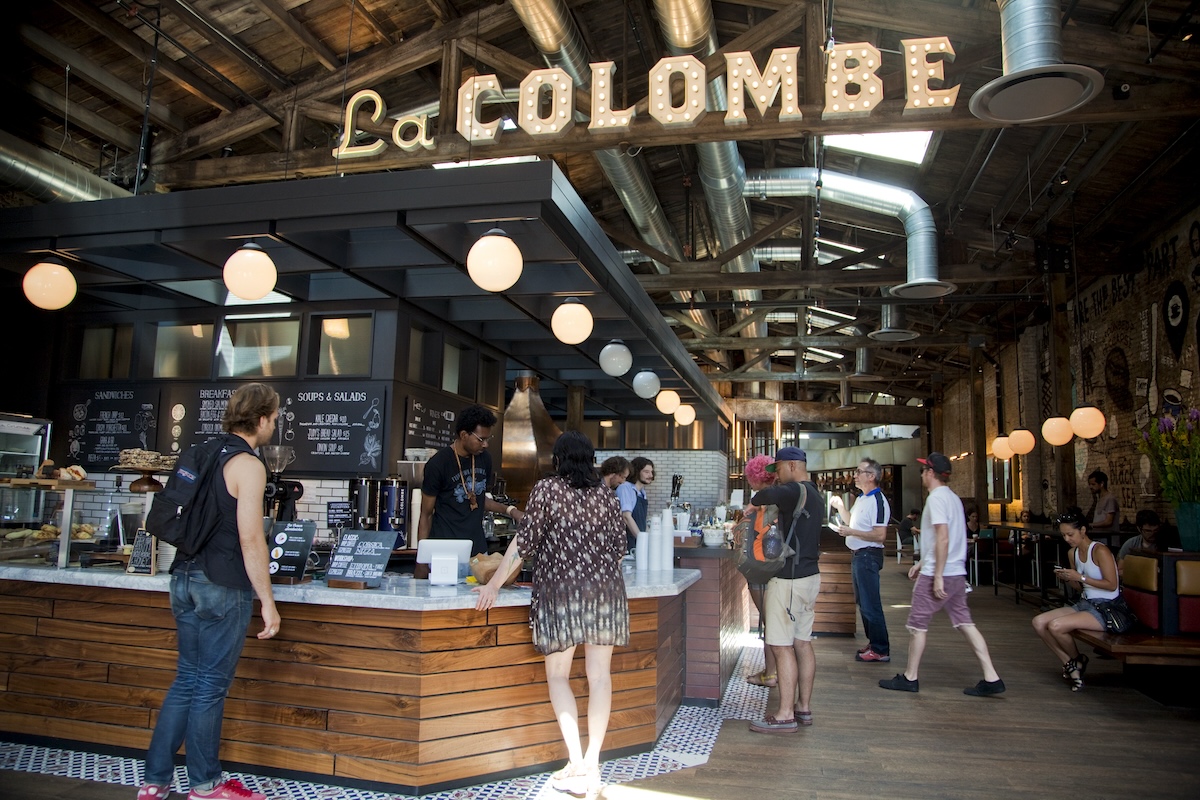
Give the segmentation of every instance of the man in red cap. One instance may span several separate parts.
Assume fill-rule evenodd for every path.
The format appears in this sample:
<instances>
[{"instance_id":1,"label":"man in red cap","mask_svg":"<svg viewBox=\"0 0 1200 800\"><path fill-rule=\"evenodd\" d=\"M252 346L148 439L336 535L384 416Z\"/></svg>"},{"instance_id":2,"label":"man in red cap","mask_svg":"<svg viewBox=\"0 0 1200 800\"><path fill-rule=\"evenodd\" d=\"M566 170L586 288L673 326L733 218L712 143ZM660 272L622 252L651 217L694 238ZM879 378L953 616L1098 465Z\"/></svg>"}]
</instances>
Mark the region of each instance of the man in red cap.
<instances>
[{"instance_id":1,"label":"man in red cap","mask_svg":"<svg viewBox=\"0 0 1200 800\"><path fill-rule=\"evenodd\" d=\"M1005 686L993 666L986 642L973 622L966 601L966 529L962 501L946 484L952 468L950 460L943 453L935 452L920 460L922 484L929 493L920 527L924 537L921 561L910 569L908 578L916 580L907 625L911 637L906 670L892 678L878 681L881 688L915 693L919 691L918 673L932 614L944 608L953 626L967 638L983 670L983 679L974 686L963 690L966 695L989 696L1005 692Z\"/></svg>"}]
</instances>

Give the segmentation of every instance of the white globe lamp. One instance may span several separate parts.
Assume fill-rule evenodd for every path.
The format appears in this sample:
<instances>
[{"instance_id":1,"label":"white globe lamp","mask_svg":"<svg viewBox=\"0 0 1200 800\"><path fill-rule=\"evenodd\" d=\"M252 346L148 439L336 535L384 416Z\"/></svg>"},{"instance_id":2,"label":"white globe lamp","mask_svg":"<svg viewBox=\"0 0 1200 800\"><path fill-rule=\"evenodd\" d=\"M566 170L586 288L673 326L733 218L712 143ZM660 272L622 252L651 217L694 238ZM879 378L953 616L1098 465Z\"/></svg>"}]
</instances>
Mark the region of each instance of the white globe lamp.
<instances>
[{"instance_id":1,"label":"white globe lamp","mask_svg":"<svg viewBox=\"0 0 1200 800\"><path fill-rule=\"evenodd\" d=\"M568 297L553 313L551 321L551 328L556 338L565 344L572 345L579 344L586 340L593 330L593 319L589 310L578 298Z\"/></svg>"},{"instance_id":2,"label":"white globe lamp","mask_svg":"<svg viewBox=\"0 0 1200 800\"><path fill-rule=\"evenodd\" d=\"M1016 455L1024 455L1030 453L1034 448L1036 444L1036 440L1033 433L1027 429L1019 428L1010 432L1008 436L1009 447Z\"/></svg>"},{"instance_id":3,"label":"white globe lamp","mask_svg":"<svg viewBox=\"0 0 1200 800\"><path fill-rule=\"evenodd\" d=\"M1097 437L1104 431L1106 424L1106 419L1102 411L1096 407L1091 405L1077 407L1070 416L1071 427L1075 434L1081 438L1090 439Z\"/></svg>"},{"instance_id":4,"label":"white globe lamp","mask_svg":"<svg viewBox=\"0 0 1200 800\"><path fill-rule=\"evenodd\" d=\"M661 386L660 380L655 372L648 370L643 370L635 375L632 383L635 394L639 397L645 399L650 399L655 397L659 393Z\"/></svg>"},{"instance_id":5,"label":"white globe lamp","mask_svg":"<svg viewBox=\"0 0 1200 800\"><path fill-rule=\"evenodd\" d=\"M662 390L657 396L655 401L657 409L662 413L668 415L673 414L680 407L681 401L680 395L675 390Z\"/></svg>"},{"instance_id":6,"label":"white globe lamp","mask_svg":"<svg viewBox=\"0 0 1200 800\"><path fill-rule=\"evenodd\" d=\"M323 333L328 337L335 339L344 340L350 338L349 321L347 318L325 318L322 322Z\"/></svg>"},{"instance_id":7,"label":"white globe lamp","mask_svg":"<svg viewBox=\"0 0 1200 800\"><path fill-rule=\"evenodd\" d=\"M73 275L65 265L52 261L46 261L37 263L27 271L23 279L23 291L28 300L37 307L47 310L58 310L69 304L75 297L77 290L77 282Z\"/></svg>"},{"instance_id":8,"label":"white globe lamp","mask_svg":"<svg viewBox=\"0 0 1200 800\"><path fill-rule=\"evenodd\" d=\"M625 374L632 367L632 354L628 347L619 339L614 339L602 348L599 358L600 367L605 374L614 377L619 377Z\"/></svg>"},{"instance_id":9,"label":"white globe lamp","mask_svg":"<svg viewBox=\"0 0 1200 800\"><path fill-rule=\"evenodd\" d=\"M499 292L507 290L517 282L523 272L523 255L515 243L501 228L494 228L484 233L472 246L467 254L466 264L468 273L473 282L480 288L490 292Z\"/></svg>"},{"instance_id":10,"label":"white globe lamp","mask_svg":"<svg viewBox=\"0 0 1200 800\"><path fill-rule=\"evenodd\" d=\"M272 260L262 247L252 242L247 242L230 256L224 265L223 276L226 288L235 296L243 300L252 301L260 300L274 289L277 277L277 270Z\"/></svg>"},{"instance_id":11,"label":"white globe lamp","mask_svg":"<svg viewBox=\"0 0 1200 800\"><path fill-rule=\"evenodd\" d=\"M689 426L696 420L696 412L694 407L689 404L680 404L674 413L674 419L677 425L682 426Z\"/></svg>"},{"instance_id":12,"label":"white globe lamp","mask_svg":"<svg viewBox=\"0 0 1200 800\"><path fill-rule=\"evenodd\" d=\"M992 452L994 457L1003 460L1008 460L1012 458L1014 453L1009 444L1008 436L997 436L992 443Z\"/></svg>"},{"instance_id":13,"label":"white globe lamp","mask_svg":"<svg viewBox=\"0 0 1200 800\"><path fill-rule=\"evenodd\" d=\"M1066 417L1058 416L1049 418L1043 423L1041 430L1043 439L1048 443L1054 446L1064 445L1071 441L1075 436L1070 420Z\"/></svg>"}]
</instances>

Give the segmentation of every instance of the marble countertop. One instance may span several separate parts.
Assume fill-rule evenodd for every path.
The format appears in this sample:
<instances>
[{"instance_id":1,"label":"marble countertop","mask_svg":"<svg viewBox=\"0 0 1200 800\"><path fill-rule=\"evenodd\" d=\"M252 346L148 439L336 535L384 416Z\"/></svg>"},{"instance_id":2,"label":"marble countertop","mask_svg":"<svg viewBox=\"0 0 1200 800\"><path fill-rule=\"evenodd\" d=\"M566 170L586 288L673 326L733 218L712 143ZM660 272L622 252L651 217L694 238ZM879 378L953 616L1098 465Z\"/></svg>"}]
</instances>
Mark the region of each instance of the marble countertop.
<instances>
[{"instance_id":1,"label":"marble countertop","mask_svg":"<svg viewBox=\"0 0 1200 800\"><path fill-rule=\"evenodd\" d=\"M415 611L473 609L476 596L469 585L430 586L429 581L388 575L380 589L357 590L328 588L323 582L273 586L275 601L321 605L378 608ZM101 568L60 570L52 567L30 566L0 566L0 580L26 581L133 590L167 592L170 577L164 573L152 576L127 574ZM700 570L676 569L670 572L625 572L627 597L635 599L680 595L700 578ZM501 590L495 606L529 606L531 589L512 587Z\"/></svg>"}]
</instances>

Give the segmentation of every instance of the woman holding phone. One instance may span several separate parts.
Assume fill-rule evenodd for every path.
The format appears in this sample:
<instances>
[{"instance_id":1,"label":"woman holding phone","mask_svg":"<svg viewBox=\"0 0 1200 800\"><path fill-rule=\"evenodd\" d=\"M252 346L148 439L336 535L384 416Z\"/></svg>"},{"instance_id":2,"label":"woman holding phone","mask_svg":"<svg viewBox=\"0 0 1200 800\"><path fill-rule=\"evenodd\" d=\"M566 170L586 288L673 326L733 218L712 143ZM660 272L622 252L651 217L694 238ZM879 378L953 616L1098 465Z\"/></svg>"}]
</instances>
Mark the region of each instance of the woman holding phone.
<instances>
[{"instance_id":1,"label":"woman holding phone","mask_svg":"<svg viewBox=\"0 0 1200 800\"><path fill-rule=\"evenodd\" d=\"M1090 659L1079 652L1072 635L1075 630L1105 631L1105 619L1095 603L1115 600L1120 594L1116 561L1108 547L1089 538L1087 521L1081 510L1076 508L1058 516L1055 521L1062 536L1071 549L1069 555L1070 567L1056 566L1055 572L1058 579L1084 594L1075 605L1042 613L1033 619L1032 624L1038 635L1062 663L1062 677L1070 682L1072 691L1077 692L1084 688L1083 677Z\"/></svg>"}]
</instances>

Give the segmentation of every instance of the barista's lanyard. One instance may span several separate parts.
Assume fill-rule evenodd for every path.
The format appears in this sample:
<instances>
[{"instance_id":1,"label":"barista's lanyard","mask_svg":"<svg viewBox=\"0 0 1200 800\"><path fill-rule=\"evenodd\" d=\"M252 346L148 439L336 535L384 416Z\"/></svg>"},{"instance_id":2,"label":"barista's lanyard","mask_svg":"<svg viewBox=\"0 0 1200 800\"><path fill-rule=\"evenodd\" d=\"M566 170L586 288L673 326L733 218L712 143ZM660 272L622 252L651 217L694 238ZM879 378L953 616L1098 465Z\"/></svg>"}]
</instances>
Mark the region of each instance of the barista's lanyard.
<instances>
[{"instance_id":1,"label":"barista's lanyard","mask_svg":"<svg viewBox=\"0 0 1200 800\"><path fill-rule=\"evenodd\" d=\"M472 482L470 488L465 478L460 460L458 460L460 481L462 485L472 511L476 510L478 507L477 497L473 489L473 484L475 472L475 463L474 454L471 457L471 464ZM459 457L455 453L457 461Z\"/></svg>"}]
</instances>

